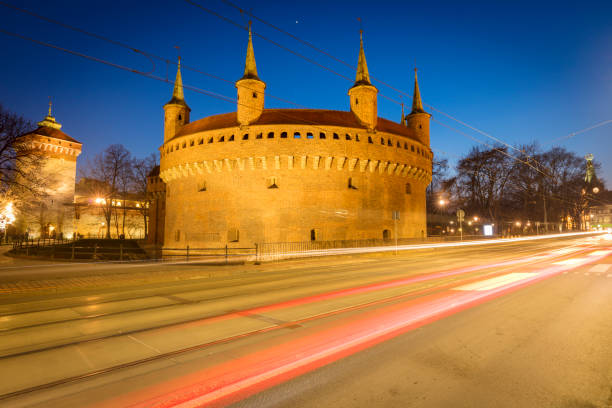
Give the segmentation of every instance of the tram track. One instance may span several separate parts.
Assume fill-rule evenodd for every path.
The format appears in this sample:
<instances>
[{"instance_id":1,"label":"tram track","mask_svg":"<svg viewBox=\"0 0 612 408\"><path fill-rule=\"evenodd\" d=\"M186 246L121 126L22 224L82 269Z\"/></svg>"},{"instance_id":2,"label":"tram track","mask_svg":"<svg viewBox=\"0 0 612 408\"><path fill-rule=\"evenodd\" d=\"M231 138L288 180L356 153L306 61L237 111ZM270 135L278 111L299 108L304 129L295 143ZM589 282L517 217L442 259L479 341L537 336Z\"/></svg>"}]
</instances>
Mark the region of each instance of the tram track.
<instances>
[{"instance_id":1,"label":"tram track","mask_svg":"<svg viewBox=\"0 0 612 408\"><path fill-rule=\"evenodd\" d=\"M182 354L204 349L212 346L271 331L285 328L343 313L365 309L373 306L401 300L406 301L423 295L445 290L454 286L463 285L474 281L488 278L508 273L519 268L566 259L591 250L591 248L586 247L581 250L566 254L536 260L532 262L513 265L490 272L477 274L476 276L465 276L461 275L447 283L434 285L402 294L360 304L353 305L289 322L280 323L266 328L220 339L215 341L202 343L153 356L124 363L47 383L5 394L0 396L0 400L4 400L21 395L61 385L84 380L97 376L163 359L167 359ZM153 330L165 327L179 326L182 324L208 320L228 314L213 317L152 328L144 330ZM246 316L253 313L258 307L230 313L229 315ZM101 341L116 336L107 336L100 338L87 341ZM36 353L43 350L36 350L25 354ZM120 335L126 335L131 333L121 333ZM84 342L76 342L73 344L80 344ZM14 357L21 354L15 354L10 357ZM70 346L64 345L56 348Z\"/></svg>"}]
</instances>

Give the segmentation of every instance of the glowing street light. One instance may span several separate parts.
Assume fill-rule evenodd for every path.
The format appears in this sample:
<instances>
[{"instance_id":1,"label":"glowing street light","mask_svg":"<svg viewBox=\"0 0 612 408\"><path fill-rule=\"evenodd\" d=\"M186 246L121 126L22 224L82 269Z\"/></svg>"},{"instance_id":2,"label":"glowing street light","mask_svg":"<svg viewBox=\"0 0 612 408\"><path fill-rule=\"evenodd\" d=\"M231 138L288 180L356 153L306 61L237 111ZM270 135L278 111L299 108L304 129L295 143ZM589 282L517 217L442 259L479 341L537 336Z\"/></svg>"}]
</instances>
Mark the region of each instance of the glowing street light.
<instances>
[{"instance_id":1,"label":"glowing street light","mask_svg":"<svg viewBox=\"0 0 612 408\"><path fill-rule=\"evenodd\" d=\"M519 227L521 226L521 222L520 221L516 221L515 224L518 228Z\"/></svg>"},{"instance_id":2,"label":"glowing street light","mask_svg":"<svg viewBox=\"0 0 612 408\"><path fill-rule=\"evenodd\" d=\"M442 206L443 206L447 204L447 201L443 199L440 199L438 202L439 205Z\"/></svg>"},{"instance_id":3,"label":"glowing street light","mask_svg":"<svg viewBox=\"0 0 612 408\"><path fill-rule=\"evenodd\" d=\"M473 219L474 222L478 222L479 221L479 217L478 216L474 216Z\"/></svg>"}]
</instances>

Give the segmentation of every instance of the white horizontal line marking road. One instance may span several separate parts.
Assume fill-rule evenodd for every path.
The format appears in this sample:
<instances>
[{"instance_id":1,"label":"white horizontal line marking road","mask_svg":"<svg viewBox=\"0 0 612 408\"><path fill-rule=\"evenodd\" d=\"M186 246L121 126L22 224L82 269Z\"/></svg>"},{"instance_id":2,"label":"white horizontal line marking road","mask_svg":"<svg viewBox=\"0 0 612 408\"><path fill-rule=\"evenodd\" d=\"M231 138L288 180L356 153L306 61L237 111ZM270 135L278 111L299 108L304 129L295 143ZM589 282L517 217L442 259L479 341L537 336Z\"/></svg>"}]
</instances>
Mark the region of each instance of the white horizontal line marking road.
<instances>
[{"instance_id":1,"label":"white horizontal line marking road","mask_svg":"<svg viewBox=\"0 0 612 408\"><path fill-rule=\"evenodd\" d=\"M587 262L586 261L586 260L582 258L575 258L571 259L568 259L560 261L555 262L552 264L557 265L575 265L583 263Z\"/></svg>"},{"instance_id":2,"label":"white horizontal line marking road","mask_svg":"<svg viewBox=\"0 0 612 408\"><path fill-rule=\"evenodd\" d=\"M588 271L593 272L607 272L612 266L612 264L599 264L594 266Z\"/></svg>"},{"instance_id":3,"label":"white horizontal line marking road","mask_svg":"<svg viewBox=\"0 0 612 408\"><path fill-rule=\"evenodd\" d=\"M489 279L482 281L469 284L465 285L455 288L455 290L470 291L484 291L493 289L521 280L536 276L536 274L532 273L510 273L510 274Z\"/></svg>"}]
</instances>

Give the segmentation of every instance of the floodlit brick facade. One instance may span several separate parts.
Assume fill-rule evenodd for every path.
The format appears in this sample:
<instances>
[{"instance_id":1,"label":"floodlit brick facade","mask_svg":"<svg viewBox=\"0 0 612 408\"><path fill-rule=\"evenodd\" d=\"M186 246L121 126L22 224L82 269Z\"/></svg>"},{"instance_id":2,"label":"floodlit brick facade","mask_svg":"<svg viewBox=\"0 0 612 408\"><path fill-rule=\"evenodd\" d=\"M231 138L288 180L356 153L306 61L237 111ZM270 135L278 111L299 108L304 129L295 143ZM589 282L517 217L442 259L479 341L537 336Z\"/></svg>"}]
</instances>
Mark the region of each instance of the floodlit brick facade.
<instances>
[{"instance_id":1,"label":"floodlit brick facade","mask_svg":"<svg viewBox=\"0 0 612 408\"><path fill-rule=\"evenodd\" d=\"M212 116L176 127L179 114L183 119L190 110L182 98L182 84L179 70L172 99L165 107L165 120L174 122L172 126L167 125L161 153L160 176L166 185L165 208L164 248L196 248L225 246L242 247L265 242L360 239L393 239L395 230L393 213L398 211L397 237L423 237L426 232L425 190L431 179L432 153L429 144L429 115L423 111L419 95L415 95L412 113L399 123L377 117L377 89L370 83L362 42L355 85L349 91L351 111L279 109L264 109L264 84L257 75L251 37L249 37L245 75L236 83L239 98L236 112ZM178 128L175 134L168 134L168 128Z\"/></svg>"}]
</instances>

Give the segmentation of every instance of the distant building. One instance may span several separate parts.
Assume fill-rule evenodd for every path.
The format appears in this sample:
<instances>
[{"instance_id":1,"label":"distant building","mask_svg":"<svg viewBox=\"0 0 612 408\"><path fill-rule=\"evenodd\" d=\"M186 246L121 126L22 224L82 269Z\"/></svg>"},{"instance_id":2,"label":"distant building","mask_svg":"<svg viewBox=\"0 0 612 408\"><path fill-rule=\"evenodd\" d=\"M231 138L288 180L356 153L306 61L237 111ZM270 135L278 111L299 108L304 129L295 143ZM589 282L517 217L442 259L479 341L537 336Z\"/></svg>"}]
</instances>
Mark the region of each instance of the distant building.
<instances>
[{"instance_id":1,"label":"distant building","mask_svg":"<svg viewBox=\"0 0 612 408\"><path fill-rule=\"evenodd\" d=\"M377 88L371 83L362 41L360 45L356 81L348 91L350 111L306 109L264 109L266 84L258 77L250 30L244 74L236 83L238 98L237 111L208 117L190 123L190 109L184 98L179 60L172 98L164 107L164 144L160 147L161 159L159 176L165 185L165 209L157 214L163 218L163 242L165 247L249 246L263 242L360 239L393 239L396 230L399 238L426 236L425 190L431 179L433 153L430 148L429 129L430 114L424 111L415 72L414 95L411 114L401 117L400 123L377 117Z\"/></svg>"},{"instance_id":2,"label":"distant building","mask_svg":"<svg viewBox=\"0 0 612 408\"><path fill-rule=\"evenodd\" d=\"M45 197L38 198L21 204L15 226L19 233L27 233L30 237L71 236L75 229L73 211L77 157L81 154L82 144L59 129L63 126L56 121L52 114L50 102L48 114L38 125L37 129L20 137L19 141L23 146L41 153L44 158L38 170L45 184L42 189L45 193Z\"/></svg>"},{"instance_id":3,"label":"distant building","mask_svg":"<svg viewBox=\"0 0 612 408\"><path fill-rule=\"evenodd\" d=\"M601 229L605 229L612 228L612 204L605 204L603 205L596 205L590 207L590 213L587 219L589 223L591 228Z\"/></svg>"},{"instance_id":4,"label":"distant building","mask_svg":"<svg viewBox=\"0 0 612 408\"><path fill-rule=\"evenodd\" d=\"M75 233L86 238L104 238L106 230L106 221L101 205L106 198L97 196L93 185L100 182L96 180L82 179L76 184L76 174L77 158L81 153L83 144L60 130L62 126L52 115L50 103L48 115L39 123L37 129L19 137L19 145L24 148L33 149L42 154L42 159L37 170L41 179L44 180L43 196L27 198L18 204L15 226L17 234L31 238L72 238ZM131 194L126 197L112 197L113 213L111 221L111 238L118 238L122 233L127 238L143 239L145 235L143 211L146 204L142 197Z\"/></svg>"}]
</instances>

